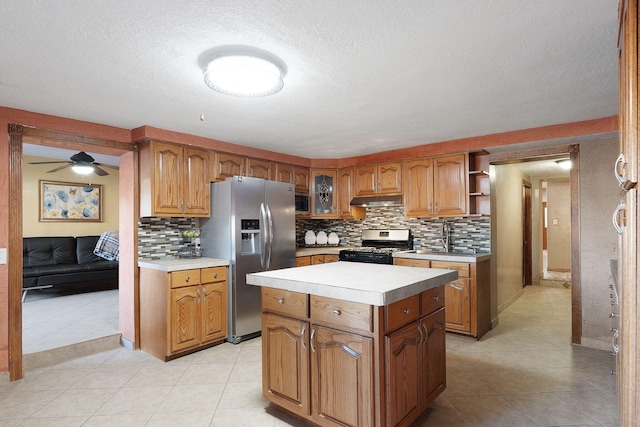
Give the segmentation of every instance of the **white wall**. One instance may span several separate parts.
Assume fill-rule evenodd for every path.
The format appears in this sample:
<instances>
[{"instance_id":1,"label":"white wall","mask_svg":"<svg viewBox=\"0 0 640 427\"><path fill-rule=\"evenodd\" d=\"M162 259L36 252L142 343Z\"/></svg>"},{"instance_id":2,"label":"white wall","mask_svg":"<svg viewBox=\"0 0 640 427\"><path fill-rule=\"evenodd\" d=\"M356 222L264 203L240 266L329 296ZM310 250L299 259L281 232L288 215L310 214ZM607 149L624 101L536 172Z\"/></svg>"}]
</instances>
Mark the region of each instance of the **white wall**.
<instances>
[{"instance_id":1,"label":"white wall","mask_svg":"<svg viewBox=\"0 0 640 427\"><path fill-rule=\"evenodd\" d=\"M571 267L571 188L569 179L563 179L561 180L547 180L547 187L548 237L547 244L548 266L548 271L560 271L565 272L570 271Z\"/></svg>"},{"instance_id":2,"label":"white wall","mask_svg":"<svg viewBox=\"0 0 640 427\"><path fill-rule=\"evenodd\" d=\"M496 284L492 286L492 292L496 292L497 313L493 313L492 306L492 319L522 294L523 217L522 185L525 178L514 165L500 165L492 168L494 186L491 190L495 197L495 202L492 208L492 233L495 238L492 242L492 257L495 257L496 272L495 276Z\"/></svg>"}]
</instances>

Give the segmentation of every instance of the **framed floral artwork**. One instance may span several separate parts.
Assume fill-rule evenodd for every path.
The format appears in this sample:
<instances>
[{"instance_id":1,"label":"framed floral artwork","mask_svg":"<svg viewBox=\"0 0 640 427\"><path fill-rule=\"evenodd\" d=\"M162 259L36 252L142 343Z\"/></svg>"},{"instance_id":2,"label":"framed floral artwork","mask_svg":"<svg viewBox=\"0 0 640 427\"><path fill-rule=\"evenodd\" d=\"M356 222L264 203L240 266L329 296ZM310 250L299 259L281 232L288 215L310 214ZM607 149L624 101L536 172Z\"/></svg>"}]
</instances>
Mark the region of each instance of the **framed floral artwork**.
<instances>
[{"instance_id":1,"label":"framed floral artwork","mask_svg":"<svg viewBox=\"0 0 640 427\"><path fill-rule=\"evenodd\" d=\"M40 197L39 201L40 205L40 221L96 222L102 222L102 185L77 183L60 182L40 180Z\"/></svg>"}]
</instances>

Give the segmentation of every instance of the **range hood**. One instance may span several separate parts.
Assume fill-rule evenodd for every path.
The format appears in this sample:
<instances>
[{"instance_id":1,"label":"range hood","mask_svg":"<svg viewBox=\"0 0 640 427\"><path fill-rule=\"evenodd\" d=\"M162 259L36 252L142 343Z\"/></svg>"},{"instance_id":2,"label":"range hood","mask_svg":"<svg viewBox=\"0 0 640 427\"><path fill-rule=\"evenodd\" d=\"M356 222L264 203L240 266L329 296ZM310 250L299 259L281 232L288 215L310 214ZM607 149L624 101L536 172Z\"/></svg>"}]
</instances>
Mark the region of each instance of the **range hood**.
<instances>
[{"instance_id":1,"label":"range hood","mask_svg":"<svg viewBox=\"0 0 640 427\"><path fill-rule=\"evenodd\" d=\"M351 200L350 205L352 206L369 207L392 206L403 206L403 200L402 195L381 195L379 196L373 196L355 197Z\"/></svg>"}]
</instances>

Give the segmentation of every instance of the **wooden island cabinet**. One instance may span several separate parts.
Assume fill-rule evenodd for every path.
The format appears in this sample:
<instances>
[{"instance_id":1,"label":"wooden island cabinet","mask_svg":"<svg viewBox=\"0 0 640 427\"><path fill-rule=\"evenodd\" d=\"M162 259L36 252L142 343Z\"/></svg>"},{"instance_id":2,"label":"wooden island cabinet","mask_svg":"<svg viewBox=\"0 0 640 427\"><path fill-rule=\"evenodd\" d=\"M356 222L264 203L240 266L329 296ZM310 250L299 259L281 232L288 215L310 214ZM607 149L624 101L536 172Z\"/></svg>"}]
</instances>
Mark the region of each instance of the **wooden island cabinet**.
<instances>
[{"instance_id":1,"label":"wooden island cabinet","mask_svg":"<svg viewBox=\"0 0 640 427\"><path fill-rule=\"evenodd\" d=\"M337 262L248 275L248 282L262 287L262 309L263 393L271 402L301 418L320 426L409 426L446 387L445 356L444 284L457 277L457 273L441 270L423 270L423 275L413 273L422 270L387 265L364 265L359 263ZM330 284L339 276L344 277L343 284L346 294L337 299L322 294L326 291L337 296L341 294ZM401 277L398 289L388 283L389 274ZM371 289L384 289L381 300L372 300Z\"/></svg>"}]
</instances>

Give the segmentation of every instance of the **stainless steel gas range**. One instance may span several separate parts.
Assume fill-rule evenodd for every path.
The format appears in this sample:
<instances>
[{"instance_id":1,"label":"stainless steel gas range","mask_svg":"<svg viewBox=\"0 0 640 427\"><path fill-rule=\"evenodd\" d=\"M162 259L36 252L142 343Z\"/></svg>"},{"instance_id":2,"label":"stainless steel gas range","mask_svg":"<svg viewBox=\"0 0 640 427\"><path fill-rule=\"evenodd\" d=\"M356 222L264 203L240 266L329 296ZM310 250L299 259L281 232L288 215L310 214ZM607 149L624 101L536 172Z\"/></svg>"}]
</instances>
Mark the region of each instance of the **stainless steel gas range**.
<instances>
[{"instance_id":1,"label":"stainless steel gas range","mask_svg":"<svg viewBox=\"0 0 640 427\"><path fill-rule=\"evenodd\" d=\"M339 261L364 262L382 264L393 264L393 252L412 249L412 242L411 231L408 229L364 229L361 234L363 247L339 251Z\"/></svg>"}]
</instances>

